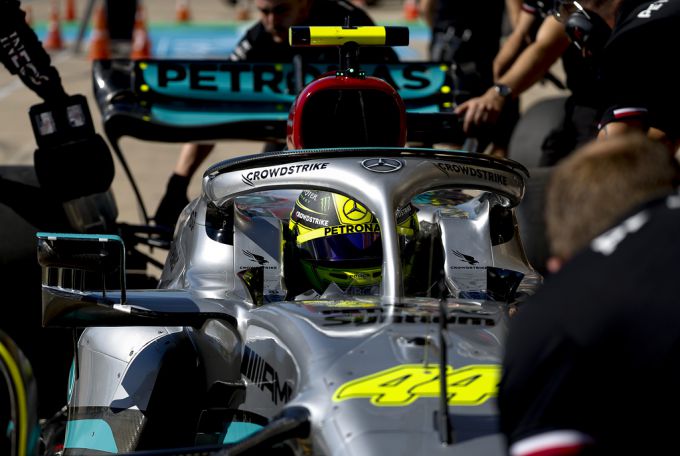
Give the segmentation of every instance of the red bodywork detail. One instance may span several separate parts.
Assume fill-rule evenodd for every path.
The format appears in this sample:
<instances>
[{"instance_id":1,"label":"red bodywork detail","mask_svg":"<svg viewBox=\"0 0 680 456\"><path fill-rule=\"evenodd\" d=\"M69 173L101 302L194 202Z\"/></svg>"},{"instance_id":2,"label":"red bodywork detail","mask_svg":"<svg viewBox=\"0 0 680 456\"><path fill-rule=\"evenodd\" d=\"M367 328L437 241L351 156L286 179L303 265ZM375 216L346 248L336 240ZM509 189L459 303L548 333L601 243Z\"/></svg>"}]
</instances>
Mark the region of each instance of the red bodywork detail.
<instances>
[{"instance_id":1,"label":"red bodywork detail","mask_svg":"<svg viewBox=\"0 0 680 456\"><path fill-rule=\"evenodd\" d=\"M338 91L347 91L380 92L392 98L399 112L399 133L393 144L383 144L387 147L404 147L406 143L406 117L405 106L399 94L393 87L383 80L375 77L369 76L362 78L343 76L337 76L333 73L324 75L307 85L296 98L290 109L287 125L287 149L301 149L305 148L303 132L304 128L301 121L305 107L310 97L321 92L329 90ZM328 144L327 147L335 147L335 144Z\"/></svg>"}]
</instances>

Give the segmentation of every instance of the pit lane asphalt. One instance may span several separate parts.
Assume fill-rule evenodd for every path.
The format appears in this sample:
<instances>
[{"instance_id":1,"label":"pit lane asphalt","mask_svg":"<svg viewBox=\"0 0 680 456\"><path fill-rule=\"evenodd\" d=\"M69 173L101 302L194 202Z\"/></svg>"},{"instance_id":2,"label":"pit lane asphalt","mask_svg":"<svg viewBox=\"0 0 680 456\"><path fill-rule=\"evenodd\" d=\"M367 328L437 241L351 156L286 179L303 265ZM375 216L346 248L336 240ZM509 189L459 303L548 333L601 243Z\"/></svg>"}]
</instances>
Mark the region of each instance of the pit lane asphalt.
<instances>
[{"instance_id":1,"label":"pit lane asphalt","mask_svg":"<svg viewBox=\"0 0 680 456\"><path fill-rule=\"evenodd\" d=\"M235 10L224 0L194 0L190 2L193 25L179 25L175 23L174 0L144 0L154 54L157 58L198 56L218 58L228 52L241 34L253 21L235 21ZM23 86L20 80L3 69L0 73L0 162L4 165L32 165L35 142L28 117L28 107L41 101L35 94ZM171 173L180 148L177 143L151 143L123 137L120 145L136 180L148 212L152 215L164 191L167 180ZM68 93L87 95L97 130L103 133L98 109L92 95L91 63L87 55L87 34L80 53L73 53L74 40L77 35L78 23L61 23L61 31L67 48L52 53L53 62L59 71ZM404 60L424 58L429 37L425 24L420 21L407 23L403 19L402 0L382 0L378 6L368 8L369 13L377 23L385 25L408 25L412 27L410 48L398 51ZM116 159L116 176L112 186L119 210L119 222L140 223L141 219L131 187L120 165ZM205 168L218 161L240 155L260 153L262 143L250 141L226 141L220 143L208 159ZM22 0L22 5L31 7L36 34L44 39L51 0ZM538 100L562 94L558 90L548 85L539 84L521 96L521 105L524 110ZM202 172L198 172L192 181L189 198L199 196ZM79 17L84 14L87 0L76 0ZM555 74L562 75L561 64L552 68ZM154 254L162 259L163 253Z\"/></svg>"}]
</instances>

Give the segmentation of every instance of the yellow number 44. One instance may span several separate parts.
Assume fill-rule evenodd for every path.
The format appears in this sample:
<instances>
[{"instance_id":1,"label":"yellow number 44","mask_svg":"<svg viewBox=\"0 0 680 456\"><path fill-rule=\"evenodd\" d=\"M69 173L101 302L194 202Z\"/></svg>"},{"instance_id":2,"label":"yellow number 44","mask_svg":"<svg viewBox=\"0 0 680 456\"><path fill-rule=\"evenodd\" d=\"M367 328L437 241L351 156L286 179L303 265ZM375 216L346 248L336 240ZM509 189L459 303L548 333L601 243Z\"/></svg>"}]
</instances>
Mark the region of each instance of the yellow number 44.
<instances>
[{"instance_id":1,"label":"yellow number 44","mask_svg":"<svg viewBox=\"0 0 680 456\"><path fill-rule=\"evenodd\" d=\"M438 365L409 364L397 366L374 374L353 380L344 384L334 393L333 401L340 401L353 398L370 398L372 404L379 406L405 406L410 404L421 397L438 397L440 393L440 371ZM501 365L470 365L457 369L447 365L446 373L448 401L449 405L472 406L481 404L490 398L496 396L501 373Z\"/></svg>"}]
</instances>

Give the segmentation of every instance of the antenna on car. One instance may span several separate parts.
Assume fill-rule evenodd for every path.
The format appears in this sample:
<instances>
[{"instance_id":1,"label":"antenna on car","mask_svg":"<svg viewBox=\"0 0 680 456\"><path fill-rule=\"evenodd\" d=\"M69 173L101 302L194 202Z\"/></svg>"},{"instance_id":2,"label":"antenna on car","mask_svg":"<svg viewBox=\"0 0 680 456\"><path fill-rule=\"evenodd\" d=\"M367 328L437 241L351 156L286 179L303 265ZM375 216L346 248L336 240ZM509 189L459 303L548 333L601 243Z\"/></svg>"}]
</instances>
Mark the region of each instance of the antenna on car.
<instances>
[{"instance_id":1,"label":"antenna on car","mask_svg":"<svg viewBox=\"0 0 680 456\"><path fill-rule=\"evenodd\" d=\"M439 411L435 412L436 426L439 433L441 443L447 445L452 443L453 426L448 411L447 369L448 365L447 355L448 343L448 335L447 331L448 321L448 315L446 301L446 295L445 274L442 269L439 284L439 343L440 347L439 370L440 387L439 406Z\"/></svg>"}]
</instances>

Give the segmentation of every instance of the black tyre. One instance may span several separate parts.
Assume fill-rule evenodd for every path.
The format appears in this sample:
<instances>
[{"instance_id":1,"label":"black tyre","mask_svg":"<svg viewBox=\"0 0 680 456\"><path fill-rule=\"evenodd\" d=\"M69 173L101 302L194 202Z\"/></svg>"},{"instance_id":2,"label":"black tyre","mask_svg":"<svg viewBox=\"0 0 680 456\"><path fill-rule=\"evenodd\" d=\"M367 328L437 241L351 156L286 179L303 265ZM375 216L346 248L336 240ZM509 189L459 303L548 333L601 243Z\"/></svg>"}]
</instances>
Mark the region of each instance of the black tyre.
<instances>
[{"instance_id":1,"label":"black tyre","mask_svg":"<svg viewBox=\"0 0 680 456\"><path fill-rule=\"evenodd\" d=\"M551 98L540 101L523 113L515 127L508 148L508 157L521 163L527 167L538 167L542 152L542 146L545 139L552 130L563 123L565 115L565 106L566 96Z\"/></svg>"},{"instance_id":2,"label":"black tyre","mask_svg":"<svg viewBox=\"0 0 680 456\"><path fill-rule=\"evenodd\" d=\"M50 417L66 403L67 379L72 357L72 336L69 330L42 328L41 307L41 273L36 256L37 241L35 236L38 231L71 231L61 204L39 188L33 167L28 166L0 166L0 254L0 288L2 292L4 312L0 324L0 329L8 334L20 348L32 364L39 388L40 417Z\"/></svg>"},{"instance_id":3,"label":"black tyre","mask_svg":"<svg viewBox=\"0 0 680 456\"><path fill-rule=\"evenodd\" d=\"M552 167L529 168L531 178L527 181L525 195L517 210L517 217L521 236L529 261L535 269L545 276L547 274L546 263L549 256L549 252L544 215L545 201L545 190L553 169Z\"/></svg>"}]
</instances>

